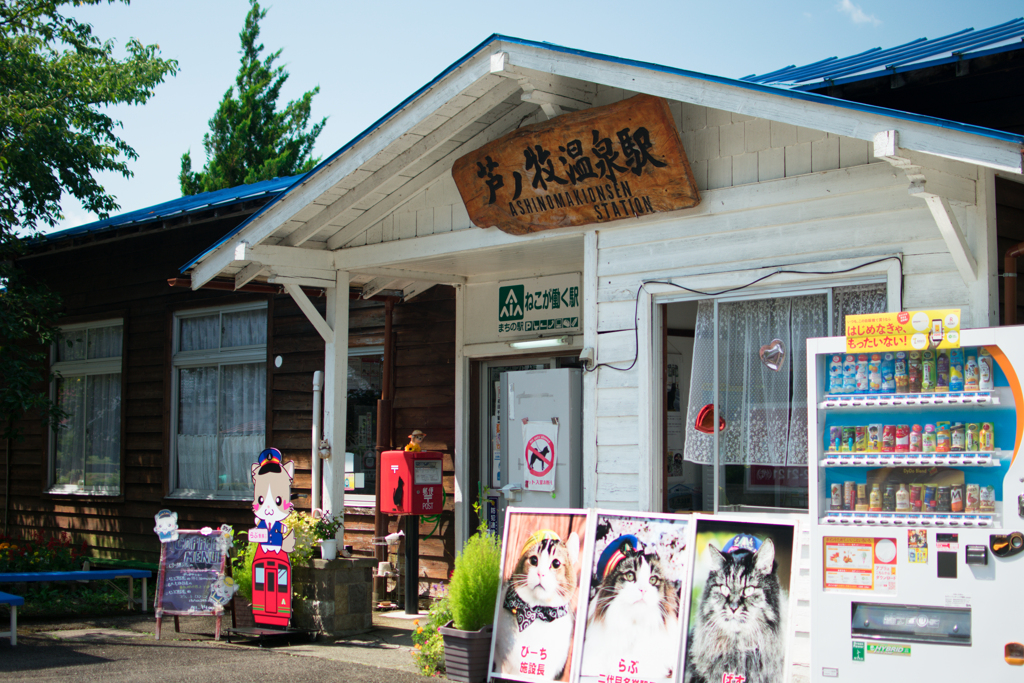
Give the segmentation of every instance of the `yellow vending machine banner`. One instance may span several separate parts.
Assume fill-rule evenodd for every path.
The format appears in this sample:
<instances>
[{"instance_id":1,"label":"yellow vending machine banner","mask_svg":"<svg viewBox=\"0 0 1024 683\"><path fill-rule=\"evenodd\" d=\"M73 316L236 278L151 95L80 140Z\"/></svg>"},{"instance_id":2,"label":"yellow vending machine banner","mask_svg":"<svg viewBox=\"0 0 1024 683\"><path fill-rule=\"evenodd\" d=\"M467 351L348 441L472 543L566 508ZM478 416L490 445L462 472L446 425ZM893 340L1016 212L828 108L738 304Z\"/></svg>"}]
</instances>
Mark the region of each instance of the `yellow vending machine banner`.
<instances>
[{"instance_id":1,"label":"yellow vending machine banner","mask_svg":"<svg viewBox=\"0 0 1024 683\"><path fill-rule=\"evenodd\" d=\"M851 315L845 317L846 347L847 352L874 351L902 351L958 348L960 344L960 309L937 310Z\"/></svg>"}]
</instances>

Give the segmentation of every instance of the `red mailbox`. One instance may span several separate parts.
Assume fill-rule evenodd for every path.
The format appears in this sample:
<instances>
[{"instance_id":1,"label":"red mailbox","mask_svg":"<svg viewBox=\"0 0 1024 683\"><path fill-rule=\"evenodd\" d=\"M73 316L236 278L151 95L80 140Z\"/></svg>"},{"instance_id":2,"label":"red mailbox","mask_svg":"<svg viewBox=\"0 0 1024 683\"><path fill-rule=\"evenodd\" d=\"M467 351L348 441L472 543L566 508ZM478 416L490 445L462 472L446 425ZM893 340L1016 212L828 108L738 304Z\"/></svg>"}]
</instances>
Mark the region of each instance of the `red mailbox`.
<instances>
[{"instance_id":1,"label":"red mailbox","mask_svg":"<svg viewBox=\"0 0 1024 683\"><path fill-rule=\"evenodd\" d=\"M442 452L426 451L384 451L382 455L381 466L382 478L379 504L381 512L399 515L438 514L442 508L442 480L443 456Z\"/></svg>"}]
</instances>

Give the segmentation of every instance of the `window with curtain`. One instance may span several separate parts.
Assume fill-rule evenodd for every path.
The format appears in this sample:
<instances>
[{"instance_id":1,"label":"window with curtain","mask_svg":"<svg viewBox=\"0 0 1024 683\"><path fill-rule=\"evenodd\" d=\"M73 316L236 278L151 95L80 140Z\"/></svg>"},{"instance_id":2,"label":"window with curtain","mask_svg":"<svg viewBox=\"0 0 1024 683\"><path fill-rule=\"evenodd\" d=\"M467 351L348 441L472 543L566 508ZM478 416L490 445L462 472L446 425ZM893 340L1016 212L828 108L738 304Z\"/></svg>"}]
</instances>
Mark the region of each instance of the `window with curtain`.
<instances>
[{"instance_id":1,"label":"window with curtain","mask_svg":"<svg viewBox=\"0 0 1024 683\"><path fill-rule=\"evenodd\" d=\"M267 323L269 314L265 303L252 305L182 312L175 315L175 340L173 360L173 389L172 423L175 427L172 448L174 493L178 495L244 499L251 494L251 464L265 447Z\"/></svg>"},{"instance_id":2,"label":"window with curtain","mask_svg":"<svg viewBox=\"0 0 1024 683\"><path fill-rule=\"evenodd\" d=\"M742 300L720 300L716 311L715 300L699 301L694 338L693 366L685 427L684 460L721 467L719 505L748 505L778 507L806 507L807 426L806 383L806 338L842 335L845 315L886 311L887 302L885 285L839 287L808 295ZM718 456L715 460L715 435L699 432L694 426L701 407L715 402L715 367L718 371L718 415L726 420L726 428L719 433ZM785 360L778 372L762 362L762 349L769 353L776 339L785 351ZM830 307L833 321L829 329Z\"/></svg>"},{"instance_id":3,"label":"window with curtain","mask_svg":"<svg viewBox=\"0 0 1024 683\"><path fill-rule=\"evenodd\" d=\"M118 319L62 328L62 340L54 345L52 369L54 377L52 394L57 404L67 415L50 434L50 492L117 495L120 491L121 457L121 386L123 323Z\"/></svg>"}]
</instances>

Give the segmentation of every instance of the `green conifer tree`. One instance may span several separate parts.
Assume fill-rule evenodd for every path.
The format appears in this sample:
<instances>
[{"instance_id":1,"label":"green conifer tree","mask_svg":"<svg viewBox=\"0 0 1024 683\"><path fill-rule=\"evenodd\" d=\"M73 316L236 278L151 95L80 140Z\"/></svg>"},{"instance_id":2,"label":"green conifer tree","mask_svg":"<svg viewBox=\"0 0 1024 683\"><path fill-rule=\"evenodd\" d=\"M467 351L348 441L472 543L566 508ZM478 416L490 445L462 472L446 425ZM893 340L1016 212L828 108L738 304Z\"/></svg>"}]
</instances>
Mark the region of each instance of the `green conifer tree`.
<instances>
[{"instance_id":1,"label":"green conifer tree","mask_svg":"<svg viewBox=\"0 0 1024 683\"><path fill-rule=\"evenodd\" d=\"M190 152L182 155L179 182L184 196L307 172L320 161L312 156L313 145L326 123L326 118L309 127L312 97L320 92L317 86L278 112L277 103L282 87L289 77L283 66L274 66L282 51L276 51L261 59L264 46L259 42L260 22L267 14L257 0L250 0L250 8L241 34L241 63L235 84L225 94L216 113L209 121L210 130L203 139L207 160L202 171L193 172Z\"/></svg>"}]
</instances>

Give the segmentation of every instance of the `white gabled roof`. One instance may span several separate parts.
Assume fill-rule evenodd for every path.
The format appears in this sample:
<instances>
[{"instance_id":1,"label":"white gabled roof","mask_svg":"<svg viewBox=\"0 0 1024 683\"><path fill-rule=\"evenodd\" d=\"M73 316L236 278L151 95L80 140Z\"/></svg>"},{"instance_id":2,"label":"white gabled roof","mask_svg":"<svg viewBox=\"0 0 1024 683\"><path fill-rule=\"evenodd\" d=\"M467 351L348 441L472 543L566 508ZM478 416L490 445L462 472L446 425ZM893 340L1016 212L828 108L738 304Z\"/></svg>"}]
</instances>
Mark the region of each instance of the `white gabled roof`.
<instances>
[{"instance_id":1,"label":"white gabled roof","mask_svg":"<svg viewBox=\"0 0 1024 683\"><path fill-rule=\"evenodd\" d=\"M637 92L870 141L881 132L898 131L899 147L1018 174L1022 173L1023 136L807 93L777 88L498 35L493 35L298 181L250 219L181 269L192 271L194 288L218 276L233 276L239 284L271 273L331 283L335 268L358 273L358 264L342 256L344 249L368 229L450 171L454 160L518 127L545 105L556 105L562 110L576 110L592 106L598 85ZM459 233L466 243L483 250L550 239L550 233L516 238L493 229ZM449 269L448 275L409 267L408 272L385 272L393 285L416 280L454 283L466 280ZM422 247L408 252L409 257L444 253L444 240L417 238ZM558 258L556 250L537 250L535 258ZM381 269L367 268L360 281L382 274Z\"/></svg>"}]
</instances>

